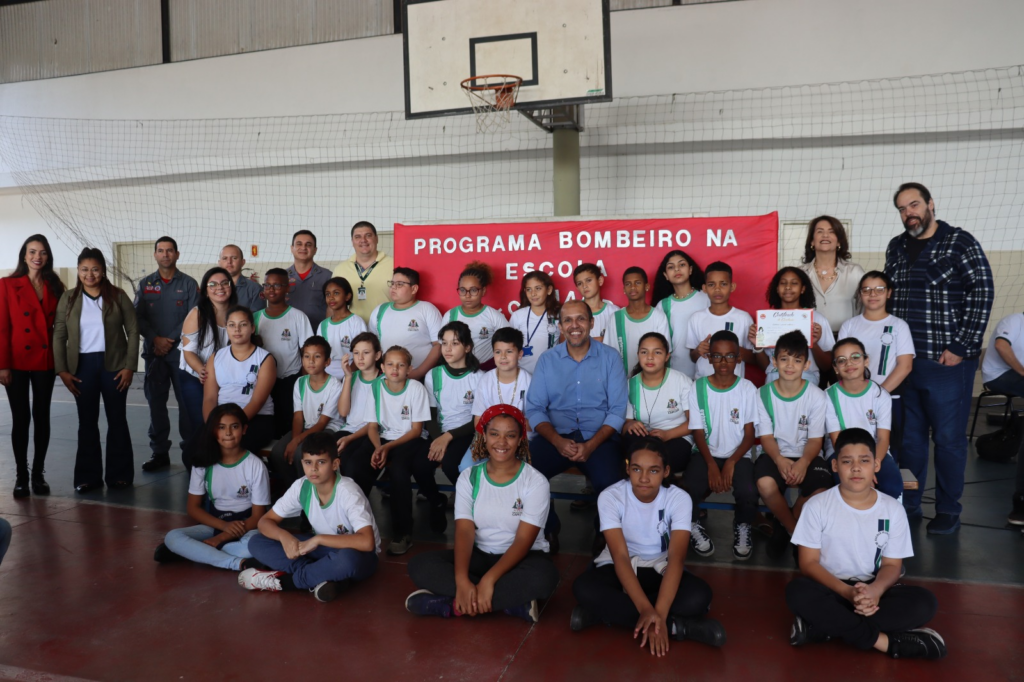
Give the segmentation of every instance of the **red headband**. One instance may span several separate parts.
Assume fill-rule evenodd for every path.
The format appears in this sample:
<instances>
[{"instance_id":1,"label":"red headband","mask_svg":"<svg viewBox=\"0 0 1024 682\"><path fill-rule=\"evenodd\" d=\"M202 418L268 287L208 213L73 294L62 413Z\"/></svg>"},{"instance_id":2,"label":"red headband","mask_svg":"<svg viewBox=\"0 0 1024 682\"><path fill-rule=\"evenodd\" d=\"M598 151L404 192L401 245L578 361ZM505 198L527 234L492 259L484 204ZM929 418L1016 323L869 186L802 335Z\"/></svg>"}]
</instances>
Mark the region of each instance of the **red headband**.
<instances>
[{"instance_id":1,"label":"red headband","mask_svg":"<svg viewBox=\"0 0 1024 682\"><path fill-rule=\"evenodd\" d=\"M511 405L499 403L490 407L483 412L476 426L476 432L483 434L487 425L494 417L502 415L511 417L519 424L522 438L526 438L526 424L524 415L519 409Z\"/></svg>"}]
</instances>

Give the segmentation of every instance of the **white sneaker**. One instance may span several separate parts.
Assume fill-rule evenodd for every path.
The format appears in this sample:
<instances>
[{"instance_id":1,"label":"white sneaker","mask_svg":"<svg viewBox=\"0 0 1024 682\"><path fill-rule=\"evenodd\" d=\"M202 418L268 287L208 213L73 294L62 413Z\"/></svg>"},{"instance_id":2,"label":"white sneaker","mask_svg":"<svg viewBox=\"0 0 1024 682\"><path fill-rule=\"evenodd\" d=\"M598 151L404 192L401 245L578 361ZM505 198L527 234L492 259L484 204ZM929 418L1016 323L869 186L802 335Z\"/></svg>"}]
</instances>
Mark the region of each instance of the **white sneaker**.
<instances>
[{"instance_id":1,"label":"white sneaker","mask_svg":"<svg viewBox=\"0 0 1024 682\"><path fill-rule=\"evenodd\" d=\"M238 584L245 589L253 591L283 591L279 578L286 574L283 572L257 569L253 568L249 568L239 573L238 578Z\"/></svg>"},{"instance_id":2,"label":"white sneaker","mask_svg":"<svg viewBox=\"0 0 1024 682\"><path fill-rule=\"evenodd\" d=\"M713 555L715 550L713 542L699 521L694 521L691 525L691 534L690 541L691 547L699 556L706 557Z\"/></svg>"},{"instance_id":3,"label":"white sneaker","mask_svg":"<svg viewBox=\"0 0 1024 682\"><path fill-rule=\"evenodd\" d=\"M746 560L751 556L752 550L752 535L751 537L752 528L751 524L744 523L734 524L734 546L733 544L734 557L739 560Z\"/></svg>"}]
</instances>

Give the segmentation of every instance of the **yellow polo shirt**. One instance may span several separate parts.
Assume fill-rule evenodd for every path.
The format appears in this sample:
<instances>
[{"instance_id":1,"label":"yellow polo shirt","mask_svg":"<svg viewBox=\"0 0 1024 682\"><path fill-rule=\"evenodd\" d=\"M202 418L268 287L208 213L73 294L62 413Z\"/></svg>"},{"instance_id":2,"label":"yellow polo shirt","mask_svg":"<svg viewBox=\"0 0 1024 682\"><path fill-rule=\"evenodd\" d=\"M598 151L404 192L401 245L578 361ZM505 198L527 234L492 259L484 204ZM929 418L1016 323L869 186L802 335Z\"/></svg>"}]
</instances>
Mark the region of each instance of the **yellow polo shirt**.
<instances>
[{"instance_id":1,"label":"yellow polo shirt","mask_svg":"<svg viewBox=\"0 0 1024 682\"><path fill-rule=\"evenodd\" d=\"M367 322L372 311L379 305L389 301L387 282L392 278L394 270L394 263L392 258L383 252L378 252L376 263L369 274L364 273L365 279L361 279L357 268L355 255L340 263L333 271L333 276L345 278L352 287L354 296L350 306L350 310ZM365 300L360 300L359 291L360 287L365 287Z\"/></svg>"}]
</instances>

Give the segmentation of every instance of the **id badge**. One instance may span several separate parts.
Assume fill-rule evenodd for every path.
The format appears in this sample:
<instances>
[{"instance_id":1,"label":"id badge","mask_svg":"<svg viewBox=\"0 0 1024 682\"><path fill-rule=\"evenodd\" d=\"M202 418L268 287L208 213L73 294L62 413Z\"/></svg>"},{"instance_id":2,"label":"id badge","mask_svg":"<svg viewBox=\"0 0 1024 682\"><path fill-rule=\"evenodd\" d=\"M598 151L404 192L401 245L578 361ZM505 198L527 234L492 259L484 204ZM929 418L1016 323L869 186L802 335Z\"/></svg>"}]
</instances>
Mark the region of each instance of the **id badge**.
<instances>
[{"instance_id":1,"label":"id badge","mask_svg":"<svg viewBox=\"0 0 1024 682\"><path fill-rule=\"evenodd\" d=\"M523 348L523 357L528 357L533 355L533 352L532 345L525 345Z\"/></svg>"},{"instance_id":2,"label":"id badge","mask_svg":"<svg viewBox=\"0 0 1024 682\"><path fill-rule=\"evenodd\" d=\"M357 299L363 301L367 298L366 294L366 290L365 286L360 286L357 290Z\"/></svg>"}]
</instances>

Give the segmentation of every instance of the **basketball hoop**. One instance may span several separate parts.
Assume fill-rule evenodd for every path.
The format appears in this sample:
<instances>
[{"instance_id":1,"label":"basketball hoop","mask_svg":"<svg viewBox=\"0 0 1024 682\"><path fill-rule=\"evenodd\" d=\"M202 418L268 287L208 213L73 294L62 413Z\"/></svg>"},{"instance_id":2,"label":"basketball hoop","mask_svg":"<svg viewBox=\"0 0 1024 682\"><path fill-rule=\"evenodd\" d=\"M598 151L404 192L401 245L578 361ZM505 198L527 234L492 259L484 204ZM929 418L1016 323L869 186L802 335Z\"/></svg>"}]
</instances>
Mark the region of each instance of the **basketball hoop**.
<instances>
[{"instance_id":1,"label":"basketball hoop","mask_svg":"<svg viewBox=\"0 0 1024 682\"><path fill-rule=\"evenodd\" d=\"M461 81L461 86L465 92L476 116L478 132L493 132L503 128L509 123L523 78L517 76L504 74L497 74L470 77Z\"/></svg>"}]
</instances>

